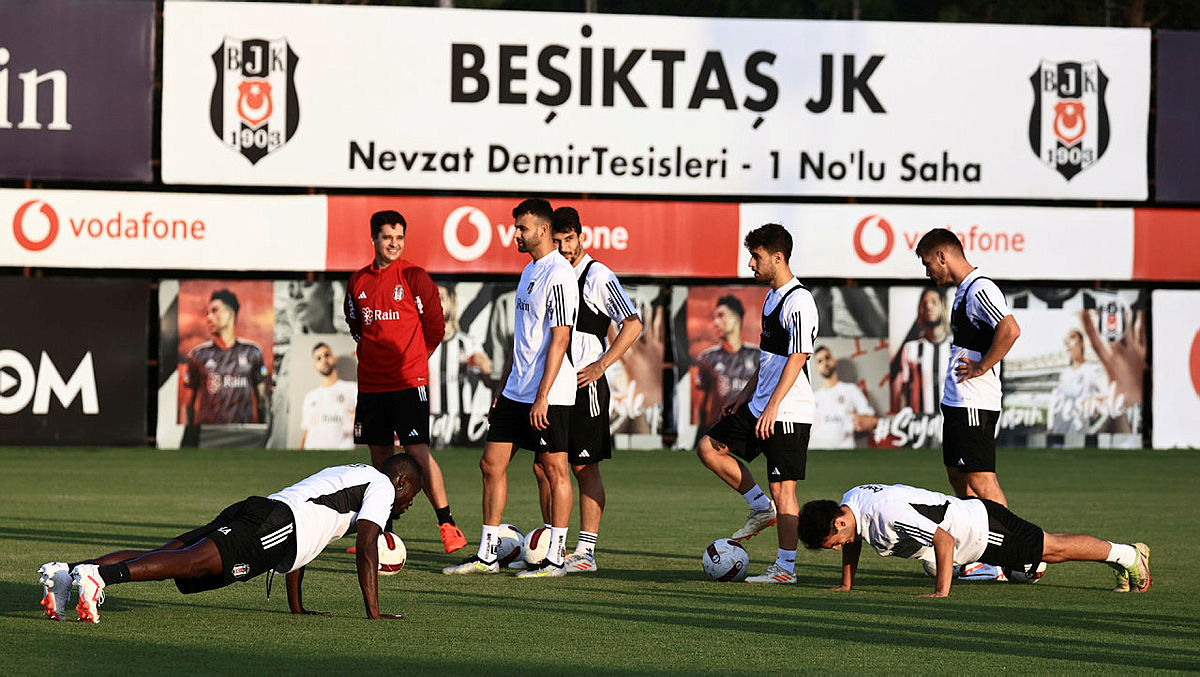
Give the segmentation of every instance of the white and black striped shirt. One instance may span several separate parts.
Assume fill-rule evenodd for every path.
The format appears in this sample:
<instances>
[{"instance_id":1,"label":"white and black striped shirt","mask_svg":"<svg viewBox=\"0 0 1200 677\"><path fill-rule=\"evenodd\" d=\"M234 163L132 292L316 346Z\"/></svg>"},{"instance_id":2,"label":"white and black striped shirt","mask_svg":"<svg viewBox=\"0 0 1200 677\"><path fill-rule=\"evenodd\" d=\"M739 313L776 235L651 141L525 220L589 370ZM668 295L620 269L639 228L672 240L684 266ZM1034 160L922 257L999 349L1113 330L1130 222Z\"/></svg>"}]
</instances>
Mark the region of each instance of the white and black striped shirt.
<instances>
[{"instance_id":1,"label":"white and black striped shirt","mask_svg":"<svg viewBox=\"0 0 1200 677\"><path fill-rule=\"evenodd\" d=\"M780 321L788 334L787 348L788 354L803 353L812 355L818 328L818 312L812 295L805 287L788 294L793 288L799 286L799 282L794 278L777 290L772 289L767 293L763 307L764 315L772 314L781 301L784 305L779 315ZM815 415L814 395L809 375L808 363L798 376L780 404L776 421L813 424ZM763 412L781 378L788 356L760 350L757 387L753 398L749 405L751 412L757 417Z\"/></svg>"},{"instance_id":2,"label":"white and black striped shirt","mask_svg":"<svg viewBox=\"0 0 1200 677\"><path fill-rule=\"evenodd\" d=\"M923 489L900 484L892 485L868 484L849 489L841 499L841 504L847 506L855 516L858 535L875 549L880 555L933 560L933 536L939 527L955 540L954 564L967 564L979 560L988 544L988 516L983 501L966 500Z\"/></svg>"},{"instance_id":3,"label":"white and black striped shirt","mask_svg":"<svg viewBox=\"0 0 1200 677\"><path fill-rule=\"evenodd\" d=\"M518 284L515 306L514 341L512 368L503 392L504 396L516 402L533 403L543 374L553 327L563 326L574 327L578 311L579 299L577 280L572 265L555 249L541 258L526 265ZM569 348L554 379L549 396L549 404L567 406L574 405L576 386L575 370Z\"/></svg>"},{"instance_id":4,"label":"white and black striped shirt","mask_svg":"<svg viewBox=\"0 0 1200 677\"><path fill-rule=\"evenodd\" d=\"M944 379L942 403L949 406L996 411L1001 411L1001 382L999 376L1000 364L980 376L959 383L954 370L963 356L975 361L981 360L984 353L952 343L950 359ZM990 279L978 279L982 274L975 268L958 286L951 310L963 308L969 322L978 327L993 329L1006 316L1011 314L1004 296L997 285Z\"/></svg>"},{"instance_id":5,"label":"white and black striped shirt","mask_svg":"<svg viewBox=\"0 0 1200 677\"><path fill-rule=\"evenodd\" d=\"M606 316L619 325L627 318L638 314L633 302L612 270L599 261L595 261L588 270L588 279L584 281L580 305L585 304L597 314ZM596 361L604 353L606 346L597 336L583 331L575 331L572 337L571 354L577 370ZM594 260L589 254L585 254L574 267L577 278L582 275L589 262Z\"/></svg>"}]
</instances>

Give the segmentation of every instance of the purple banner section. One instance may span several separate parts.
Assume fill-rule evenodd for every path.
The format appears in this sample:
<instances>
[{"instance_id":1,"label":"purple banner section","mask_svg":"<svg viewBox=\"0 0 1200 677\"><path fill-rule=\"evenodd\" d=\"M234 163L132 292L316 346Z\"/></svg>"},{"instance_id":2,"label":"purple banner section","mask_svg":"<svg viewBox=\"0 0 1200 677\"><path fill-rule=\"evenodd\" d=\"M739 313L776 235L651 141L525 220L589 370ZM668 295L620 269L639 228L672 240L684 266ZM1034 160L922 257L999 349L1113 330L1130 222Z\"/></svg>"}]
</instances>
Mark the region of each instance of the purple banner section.
<instances>
[{"instance_id":1,"label":"purple banner section","mask_svg":"<svg viewBox=\"0 0 1200 677\"><path fill-rule=\"evenodd\" d=\"M1200 32L1176 31L1156 31L1158 55L1157 86L1156 169L1155 200L1159 202L1200 202L1200 135L1196 135L1196 121L1200 114L1200 81L1195 77L1200 70Z\"/></svg>"},{"instance_id":2,"label":"purple banner section","mask_svg":"<svg viewBox=\"0 0 1200 677\"><path fill-rule=\"evenodd\" d=\"M0 326L0 445L130 445L146 443L148 283L136 280L0 277Z\"/></svg>"},{"instance_id":3,"label":"purple banner section","mask_svg":"<svg viewBox=\"0 0 1200 677\"><path fill-rule=\"evenodd\" d=\"M148 182L152 179L151 156L155 3L147 0L0 0L0 178L67 179Z\"/></svg>"}]
</instances>

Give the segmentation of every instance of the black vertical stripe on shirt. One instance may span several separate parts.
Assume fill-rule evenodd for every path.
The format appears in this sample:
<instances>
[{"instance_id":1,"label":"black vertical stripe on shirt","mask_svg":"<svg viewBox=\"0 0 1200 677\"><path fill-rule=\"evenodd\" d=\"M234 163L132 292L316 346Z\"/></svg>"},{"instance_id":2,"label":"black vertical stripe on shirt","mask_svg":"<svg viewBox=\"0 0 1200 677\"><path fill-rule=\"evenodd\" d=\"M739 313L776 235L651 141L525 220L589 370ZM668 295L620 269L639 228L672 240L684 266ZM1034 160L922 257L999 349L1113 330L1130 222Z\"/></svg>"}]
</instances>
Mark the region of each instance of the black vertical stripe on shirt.
<instances>
[{"instance_id":1,"label":"black vertical stripe on shirt","mask_svg":"<svg viewBox=\"0 0 1200 677\"><path fill-rule=\"evenodd\" d=\"M614 280L610 280L606 285L614 306L618 312L622 314L622 318L628 317L634 313L625 300L620 288Z\"/></svg>"},{"instance_id":2,"label":"black vertical stripe on shirt","mask_svg":"<svg viewBox=\"0 0 1200 677\"><path fill-rule=\"evenodd\" d=\"M998 309L984 291L980 290L975 295L976 299L987 314L997 323L1003 318Z\"/></svg>"}]
</instances>

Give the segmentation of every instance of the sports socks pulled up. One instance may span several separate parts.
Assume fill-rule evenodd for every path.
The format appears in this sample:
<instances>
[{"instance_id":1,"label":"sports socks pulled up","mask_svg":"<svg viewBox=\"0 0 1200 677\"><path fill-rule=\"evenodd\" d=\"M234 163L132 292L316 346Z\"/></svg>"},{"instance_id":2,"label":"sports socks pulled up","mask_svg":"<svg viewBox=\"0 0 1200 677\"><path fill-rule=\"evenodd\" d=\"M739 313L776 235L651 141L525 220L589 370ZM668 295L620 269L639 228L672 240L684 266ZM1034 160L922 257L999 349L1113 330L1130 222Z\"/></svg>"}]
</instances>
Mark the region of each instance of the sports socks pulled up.
<instances>
[{"instance_id":1,"label":"sports socks pulled up","mask_svg":"<svg viewBox=\"0 0 1200 677\"><path fill-rule=\"evenodd\" d=\"M1120 544L1109 542L1110 547L1110 551L1105 561L1118 567L1122 570L1134 566L1138 559L1138 555L1135 547L1127 544Z\"/></svg>"},{"instance_id":2,"label":"sports socks pulled up","mask_svg":"<svg viewBox=\"0 0 1200 677\"><path fill-rule=\"evenodd\" d=\"M769 497L763 492L758 484L756 484L742 495L749 505L752 510L759 511L764 511L770 509L771 503Z\"/></svg>"},{"instance_id":3,"label":"sports socks pulled up","mask_svg":"<svg viewBox=\"0 0 1200 677\"><path fill-rule=\"evenodd\" d=\"M790 573L794 573L796 550L777 549L777 557L775 564L780 568Z\"/></svg>"},{"instance_id":4,"label":"sports socks pulled up","mask_svg":"<svg viewBox=\"0 0 1200 677\"><path fill-rule=\"evenodd\" d=\"M580 530L575 553L580 554L585 554L589 556L594 556L598 534L592 532Z\"/></svg>"}]
</instances>

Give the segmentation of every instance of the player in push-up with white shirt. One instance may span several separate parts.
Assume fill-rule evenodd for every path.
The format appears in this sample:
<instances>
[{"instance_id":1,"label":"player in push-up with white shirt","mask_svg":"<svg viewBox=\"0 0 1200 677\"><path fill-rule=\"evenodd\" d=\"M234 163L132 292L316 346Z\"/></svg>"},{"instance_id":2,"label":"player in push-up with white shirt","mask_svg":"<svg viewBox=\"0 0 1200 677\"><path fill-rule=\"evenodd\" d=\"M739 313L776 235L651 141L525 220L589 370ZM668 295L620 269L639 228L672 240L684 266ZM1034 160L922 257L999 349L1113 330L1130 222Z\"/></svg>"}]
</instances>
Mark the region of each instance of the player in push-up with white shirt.
<instances>
[{"instance_id":1,"label":"player in push-up with white shirt","mask_svg":"<svg viewBox=\"0 0 1200 677\"><path fill-rule=\"evenodd\" d=\"M842 583L836 590L851 590L864 539L881 555L936 561L936 590L921 597L948 597L954 566L978 561L1006 568L1023 570L1043 562L1095 561L1108 563L1115 569L1118 585L1113 591L1146 591L1150 588L1149 549L1144 543L1122 544L1108 542L1089 535L1046 532L1019 517L1000 504L981 498L961 499L905 485L864 484L847 491L839 503L829 500L810 501L803 506L799 519L799 539L810 549L830 549L842 551Z\"/></svg>"},{"instance_id":2,"label":"player in push-up with white shirt","mask_svg":"<svg viewBox=\"0 0 1200 677\"><path fill-rule=\"evenodd\" d=\"M369 619L403 619L402 615L380 614L378 607L378 538L387 521L405 512L424 485L420 467L410 455L403 453L389 457L378 470L364 463L327 468L268 497L253 496L225 508L211 523L179 536L152 551L123 550L78 563L48 562L39 569L44 614L54 620L64 620L73 586L78 592L78 620L97 623L105 588L118 583L174 579L178 589L185 594L220 588L270 571L286 573L287 597L292 614L318 614L303 608L301 591L304 569L329 543L357 530L356 566L367 614Z\"/></svg>"}]
</instances>

